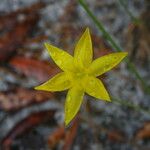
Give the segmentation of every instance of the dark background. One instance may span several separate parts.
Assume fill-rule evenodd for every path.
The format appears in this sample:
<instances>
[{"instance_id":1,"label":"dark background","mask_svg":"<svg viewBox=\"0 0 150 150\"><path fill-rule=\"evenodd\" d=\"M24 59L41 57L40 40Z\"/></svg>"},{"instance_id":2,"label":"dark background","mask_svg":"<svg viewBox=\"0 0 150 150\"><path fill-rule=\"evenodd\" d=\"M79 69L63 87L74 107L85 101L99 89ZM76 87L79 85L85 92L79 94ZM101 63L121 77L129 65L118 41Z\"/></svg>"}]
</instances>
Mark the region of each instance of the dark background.
<instances>
[{"instance_id":1,"label":"dark background","mask_svg":"<svg viewBox=\"0 0 150 150\"><path fill-rule=\"evenodd\" d=\"M0 150L46 150L50 149L61 150L150 150L150 111L148 112L150 101L150 96L144 92L143 88L140 82L129 70L125 62L123 62L111 71L100 77L106 86L111 96L116 98L125 104L120 104L115 101L109 104L103 101L96 100L89 96L85 96L83 106L73 123L67 128L64 127L64 107L66 92L54 93L36 91L32 88L44 82L60 71L50 58L43 45L44 42L48 42L67 51L72 54L75 44L87 26L91 31L94 50L94 58L113 52L114 50L104 38L93 22L76 0L5 0L0 0ZM128 51L130 60L134 63L141 75L148 85L150 85L150 5L150 0L128 0L124 1L127 8L126 10L118 0L87 0L86 2L92 11L105 26L108 31L122 47L124 51ZM137 24L130 16L128 11L141 22ZM141 107L132 108L134 107L125 106L128 102Z\"/></svg>"}]
</instances>

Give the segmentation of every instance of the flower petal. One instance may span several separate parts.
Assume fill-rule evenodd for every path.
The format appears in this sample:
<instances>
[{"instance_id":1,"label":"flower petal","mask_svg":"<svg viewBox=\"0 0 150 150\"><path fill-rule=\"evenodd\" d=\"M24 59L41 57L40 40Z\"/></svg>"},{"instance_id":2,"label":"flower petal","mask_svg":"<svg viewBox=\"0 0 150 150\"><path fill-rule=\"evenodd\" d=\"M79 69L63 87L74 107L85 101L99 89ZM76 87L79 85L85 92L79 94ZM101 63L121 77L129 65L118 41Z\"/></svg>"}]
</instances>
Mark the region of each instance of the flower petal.
<instances>
[{"instance_id":1,"label":"flower petal","mask_svg":"<svg viewBox=\"0 0 150 150\"><path fill-rule=\"evenodd\" d=\"M102 82L98 79L94 77L90 76L86 77L85 76L83 83L84 88L86 93L92 96L102 100L111 101L109 95L104 86Z\"/></svg>"},{"instance_id":2,"label":"flower petal","mask_svg":"<svg viewBox=\"0 0 150 150\"><path fill-rule=\"evenodd\" d=\"M92 60L93 54L92 45L90 33L88 27L81 37L78 42L75 48L74 54L74 58L76 66L80 66L80 68L87 67L88 67Z\"/></svg>"},{"instance_id":3,"label":"flower petal","mask_svg":"<svg viewBox=\"0 0 150 150\"><path fill-rule=\"evenodd\" d=\"M74 70L74 66L73 65L74 61L72 56L66 52L54 46L47 43L45 43L45 47L46 47L50 55L56 64L64 71L70 71Z\"/></svg>"},{"instance_id":4,"label":"flower petal","mask_svg":"<svg viewBox=\"0 0 150 150\"><path fill-rule=\"evenodd\" d=\"M65 123L67 126L70 122L75 116L79 110L80 106L81 106L84 94L83 88L82 90L80 86L75 86L69 90L67 96L65 104Z\"/></svg>"},{"instance_id":5,"label":"flower petal","mask_svg":"<svg viewBox=\"0 0 150 150\"><path fill-rule=\"evenodd\" d=\"M119 53L114 53L107 55L106 55L95 60L94 60L90 66L88 72L89 70L89 74L96 76L98 76L108 71L114 67L126 56L127 56L127 52L117 52Z\"/></svg>"},{"instance_id":6,"label":"flower petal","mask_svg":"<svg viewBox=\"0 0 150 150\"><path fill-rule=\"evenodd\" d=\"M68 77L68 75L64 72L60 72L62 73L59 73L55 76L46 82L39 86L35 87L36 90L53 91L62 91L67 89L71 87L71 83Z\"/></svg>"}]
</instances>

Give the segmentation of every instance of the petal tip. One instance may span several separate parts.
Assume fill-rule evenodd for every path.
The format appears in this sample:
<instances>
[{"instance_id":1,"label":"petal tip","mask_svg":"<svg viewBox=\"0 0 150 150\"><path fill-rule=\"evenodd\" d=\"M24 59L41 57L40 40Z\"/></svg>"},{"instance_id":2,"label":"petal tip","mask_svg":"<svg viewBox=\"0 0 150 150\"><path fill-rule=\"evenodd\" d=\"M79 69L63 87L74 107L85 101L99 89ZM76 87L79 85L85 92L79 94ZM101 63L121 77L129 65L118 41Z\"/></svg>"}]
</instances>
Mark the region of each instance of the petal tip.
<instances>
[{"instance_id":1,"label":"petal tip","mask_svg":"<svg viewBox=\"0 0 150 150\"><path fill-rule=\"evenodd\" d=\"M103 99L104 101L111 102L111 99L108 93L103 97Z\"/></svg>"},{"instance_id":2,"label":"petal tip","mask_svg":"<svg viewBox=\"0 0 150 150\"><path fill-rule=\"evenodd\" d=\"M34 86L34 90L41 90L40 86L36 86L35 88Z\"/></svg>"},{"instance_id":3,"label":"petal tip","mask_svg":"<svg viewBox=\"0 0 150 150\"><path fill-rule=\"evenodd\" d=\"M111 102L111 100L109 96L106 97L102 99L105 100L103 101Z\"/></svg>"},{"instance_id":4,"label":"petal tip","mask_svg":"<svg viewBox=\"0 0 150 150\"><path fill-rule=\"evenodd\" d=\"M90 30L88 26L85 31L86 34L90 34Z\"/></svg>"},{"instance_id":5,"label":"petal tip","mask_svg":"<svg viewBox=\"0 0 150 150\"><path fill-rule=\"evenodd\" d=\"M109 93L106 99L107 102L111 102L111 97L110 99Z\"/></svg>"},{"instance_id":6,"label":"petal tip","mask_svg":"<svg viewBox=\"0 0 150 150\"><path fill-rule=\"evenodd\" d=\"M111 99L110 98L105 100L108 102L111 102Z\"/></svg>"},{"instance_id":7,"label":"petal tip","mask_svg":"<svg viewBox=\"0 0 150 150\"><path fill-rule=\"evenodd\" d=\"M46 48L49 46L49 43L45 42L44 45Z\"/></svg>"},{"instance_id":8,"label":"petal tip","mask_svg":"<svg viewBox=\"0 0 150 150\"><path fill-rule=\"evenodd\" d=\"M86 27L86 31L89 31L89 27Z\"/></svg>"},{"instance_id":9,"label":"petal tip","mask_svg":"<svg viewBox=\"0 0 150 150\"><path fill-rule=\"evenodd\" d=\"M118 53L122 58L122 59L128 55L128 52L120 52Z\"/></svg>"},{"instance_id":10,"label":"petal tip","mask_svg":"<svg viewBox=\"0 0 150 150\"><path fill-rule=\"evenodd\" d=\"M123 52L125 58L128 54L128 52Z\"/></svg>"},{"instance_id":11,"label":"petal tip","mask_svg":"<svg viewBox=\"0 0 150 150\"><path fill-rule=\"evenodd\" d=\"M44 45L48 52L49 51L51 50L51 45L49 43L45 42Z\"/></svg>"},{"instance_id":12,"label":"petal tip","mask_svg":"<svg viewBox=\"0 0 150 150\"><path fill-rule=\"evenodd\" d=\"M128 55L128 52L115 52L117 53L113 53L111 54L116 54L120 55L124 57Z\"/></svg>"},{"instance_id":13,"label":"petal tip","mask_svg":"<svg viewBox=\"0 0 150 150\"><path fill-rule=\"evenodd\" d=\"M42 85L40 85L33 88L36 90L50 91L47 89L47 88Z\"/></svg>"},{"instance_id":14,"label":"petal tip","mask_svg":"<svg viewBox=\"0 0 150 150\"><path fill-rule=\"evenodd\" d=\"M55 47L47 42L44 43L45 48L49 51L53 49L51 48Z\"/></svg>"},{"instance_id":15,"label":"petal tip","mask_svg":"<svg viewBox=\"0 0 150 150\"><path fill-rule=\"evenodd\" d=\"M65 126L67 127L69 125L70 121L67 119L65 119Z\"/></svg>"},{"instance_id":16,"label":"petal tip","mask_svg":"<svg viewBox=\"0 0 150 150\"><path fill-rule=\"evenodd\" d=\"M122 59L124 59L128 54L128 52L121 52L122 57L121 55Z\"/></svg>"}]
</instances>

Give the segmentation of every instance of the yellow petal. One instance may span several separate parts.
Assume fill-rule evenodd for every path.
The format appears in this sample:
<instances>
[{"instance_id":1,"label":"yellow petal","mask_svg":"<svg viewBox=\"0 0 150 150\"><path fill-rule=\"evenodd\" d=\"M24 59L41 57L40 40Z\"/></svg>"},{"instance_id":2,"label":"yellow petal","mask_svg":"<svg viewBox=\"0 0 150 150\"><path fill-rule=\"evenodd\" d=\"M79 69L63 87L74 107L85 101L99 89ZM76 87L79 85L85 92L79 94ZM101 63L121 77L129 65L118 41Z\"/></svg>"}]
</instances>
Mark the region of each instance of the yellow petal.
<instances>
[{"instance_id":1,"label":"yellow petal","mask_svg":"<svg viewBox=\"0 0 150 150\"><path fill-rule=\"evenodd\" d=\"M83 85L86 93L94 97L102 100L111 101L109 95L104 86L102 82L98 79L94 77L90 76L86 77L85 77L83 81Z\"/></svg>"},{"instance_id":2,"label":"yellow petal","mask_svg":"<svg viewBox=\"0 0 150 150\"><path fill-rule=\"evenodd\" d=\"M117 52L119 53L114 53L107 55L106 55L95 60L94 60L90 66L88 72L89 70L89 74L96 76L98 76L108 71L114 67L126 56L127 56L127 53L125 52Z\"/></svg>"},{"instance_id":3,"label":"yellow petal","mask_svg":"<svg viewBox=\"0 0 150 150\"><path fill-rule=\"evenodd\" d=\"M71 84L67 74L64 72L60 72L62 73L59 73L55 76L46 82L39 86L35 87L36 90L52 91L62 91L67 89L71 87Z\"/></svg>"},{"instance_id":4,"label":"yellow petal","mask_svg":"<svg viewBox=\"0 0 150 150\"><path fill-rule=\"evenodd\" d=\"M46 47L50 55L56 64L64 71L70 71L74 70L74 66L73 65L74 61L72 56L66 52L58 48L47 43L45 43L45 47Z\"/></svg>"},{"instance_id":5,"label":"yellow petal","mask_svg":"<svg viewBox=\"0 0 150 150\"><path fill-rule=\"evenodd\" d=\"M74 58L76 66L77 66L81 67L79 68L88 67L92 60L93 55L92 46L91 38L90 33L88 27L81 37L78 42L75 48L74 54Z\"/></svg>"},{"instance_id":6,"label":"yellow petal","mask_svg":"<svg viewBox=\"0 0 150 150\"><path fill-rule=\"evenodd\" d=\"M83 88L82 90L80 87L81 86L75 86L69 90L67 96L65 104L65 125L68 125L70 122L75 116L79 110L80 106L81 106L84 94Z\"/></svg>"}]
</instances>

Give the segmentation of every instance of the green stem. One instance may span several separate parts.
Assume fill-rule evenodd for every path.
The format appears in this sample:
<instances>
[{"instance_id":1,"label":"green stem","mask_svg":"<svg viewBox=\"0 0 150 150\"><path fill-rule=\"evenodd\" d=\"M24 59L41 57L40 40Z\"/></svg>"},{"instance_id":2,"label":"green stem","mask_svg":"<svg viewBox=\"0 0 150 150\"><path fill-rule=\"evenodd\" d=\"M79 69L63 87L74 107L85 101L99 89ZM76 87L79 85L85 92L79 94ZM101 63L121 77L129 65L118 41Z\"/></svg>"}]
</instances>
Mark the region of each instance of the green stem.
<instances>
[{"instance_id":1,"label":"green stem","mask_svg":"<svg viewBox=\"0 0 150 150\"><path fill-rule=\"evenodd\" d=\"M117 44L113 38L106 30L103 25L90 10L87 5L84 1L85 0L78 0L80 4L84 9L96 25L98 28L102 33L104 38L105 38L109 41L111 45L114 49L115 50L119 52L123 51L122 50L122 48ZM128 65L130 70L142 84L145 91L150 94L150 88L148 87L146 83L138 72L136 68L133 63L130 62L128 58L125 59Z\"/></svg>"},{"instance_id":2,"label":"green stem","mask_svg":"<svg viewBox=\"0 0 150 150\"><path fill-rule=\"evenodd\" d=\"M124 100L116 99L118 98L111 97L111 98L114 103L124 105L133 109L137 111L144 112L148 114L150 114L150 110L142 108L139 106L131 103Z\"/></svg>"},{"instance_id":3,"label":"green stem","mask_svg":"<svg viewBox=\"0 0 150 150\"><path fill-rule=\"evenodd\" d=\"M82 0L78 0L80 4L91 18L94 22L100 31L102 32L103 36L104 37L109 41L113 48L117 50L119 52L123 51L122 50L121 47L117 44L116 43L108 32L107 32L102 24L94 15L89 9L86 3Z\"/></svg>"}]
</instances>

